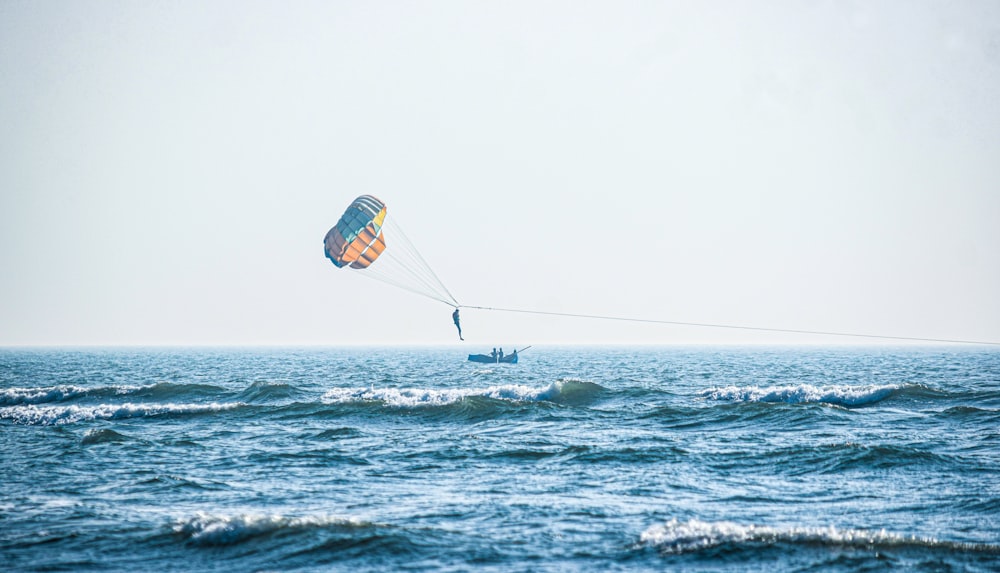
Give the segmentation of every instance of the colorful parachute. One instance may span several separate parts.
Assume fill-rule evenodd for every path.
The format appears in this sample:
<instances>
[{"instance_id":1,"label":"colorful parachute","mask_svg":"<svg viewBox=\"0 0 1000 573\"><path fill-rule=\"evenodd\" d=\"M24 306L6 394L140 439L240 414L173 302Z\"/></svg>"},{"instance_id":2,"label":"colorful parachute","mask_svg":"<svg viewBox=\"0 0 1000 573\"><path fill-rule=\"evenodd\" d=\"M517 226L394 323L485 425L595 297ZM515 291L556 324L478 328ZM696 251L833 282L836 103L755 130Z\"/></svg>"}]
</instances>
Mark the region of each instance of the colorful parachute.
<instances>
[{"instance_id":1,"label":"colorful parachute","mask_svg":"<svg viewBox=\"0 0 1000 573\"><path fill-rule=\"evenodd\" d=\"M387 206L383 201L371 195L362 195L352 202L338 221L327 233L324 240L325 255L336 267L355 269L365 276L456 307L458 303L429 266L395 221L387 215ZM386 235L390 235L391 247L387 248Z\"/></svg>"},{"instance_id":2,"label":"colorful parachute","mask_svg":"<svg viewBox=\"0 0 1000 573\"><path fill-rule=\"evenodd\" d=\"M382 229L387 212L385 204L376 197L369 195L362 195L351 204L334 227L330 229L324 240L326 255L337 267L349 266L356 269L366 268L380 256L386 247L385 239Z\"/></svg>"}]
</instances>

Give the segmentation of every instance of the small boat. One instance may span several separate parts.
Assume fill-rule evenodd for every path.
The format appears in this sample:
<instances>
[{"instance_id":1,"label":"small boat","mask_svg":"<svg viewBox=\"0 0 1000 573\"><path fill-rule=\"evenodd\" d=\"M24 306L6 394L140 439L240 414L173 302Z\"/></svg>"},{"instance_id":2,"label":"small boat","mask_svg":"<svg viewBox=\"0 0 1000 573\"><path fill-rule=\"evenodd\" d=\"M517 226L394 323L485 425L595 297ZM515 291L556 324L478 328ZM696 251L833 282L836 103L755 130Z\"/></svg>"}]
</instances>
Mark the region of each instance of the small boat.
<instances>
[{"instance_id":1,"label":"small boat","mask_svg":"<svg viewBox=\"0 0 1000 573\"><path fill-rule=\"evenodd\" d=\"M528 346L520 350L515 349L511 354L501 355L499 353L485 354L468 354L468 361L479 363L496 364L502 363L509 364L516 364L518 361L518 357L519 353L529 349L533 346Z\"/></svg>"},{"instance_id":2,"label":"small boat","mask_svg":"<svg viewBox=\"0 0 1000 573\"><path fill-rule=\"evenodd\" d=\"M494 356L490 354L468 354L468 360L470 361L480 363L495 363L516 364L518 361L518 356L517 352L502 356L502 358L498 355Z\"/></svg>"}]
</instances>

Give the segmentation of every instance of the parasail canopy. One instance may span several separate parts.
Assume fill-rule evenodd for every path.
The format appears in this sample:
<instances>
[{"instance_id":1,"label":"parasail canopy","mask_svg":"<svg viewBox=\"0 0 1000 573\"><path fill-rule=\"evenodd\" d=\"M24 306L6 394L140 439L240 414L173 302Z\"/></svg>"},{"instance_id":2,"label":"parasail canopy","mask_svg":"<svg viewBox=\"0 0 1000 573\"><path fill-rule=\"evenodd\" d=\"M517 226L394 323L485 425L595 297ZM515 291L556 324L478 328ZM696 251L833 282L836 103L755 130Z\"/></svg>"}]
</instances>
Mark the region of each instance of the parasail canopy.
<instances>
[{"instance_id":1,"label":"parasail canopy","mask_svg":"<svg viewBox=\"0 0 1000 573\"><path fill-rule=\"evenodd\" d=\"M349 266L356 269L368 267L382 254L386 246L385 239L382 229L387 212L385 203L371 195L361 195L349 206L335 226L329 230L324 240L326 255L337 267Z\"/></svg>"},{"instance_id":2,"label":"parasail canopy","mask_svg":"<svg viewBox=\"0 0 1000 573\"><path fill-rule=\"evenodd\" d=\"M386 203L371 195L361 195L351 203L337 222L327 233L324 240L325 255L337 267L354 269L366 276L456 307L458 303L436 275L392 217L388 216Z\"/></svg>"}]
</instances>

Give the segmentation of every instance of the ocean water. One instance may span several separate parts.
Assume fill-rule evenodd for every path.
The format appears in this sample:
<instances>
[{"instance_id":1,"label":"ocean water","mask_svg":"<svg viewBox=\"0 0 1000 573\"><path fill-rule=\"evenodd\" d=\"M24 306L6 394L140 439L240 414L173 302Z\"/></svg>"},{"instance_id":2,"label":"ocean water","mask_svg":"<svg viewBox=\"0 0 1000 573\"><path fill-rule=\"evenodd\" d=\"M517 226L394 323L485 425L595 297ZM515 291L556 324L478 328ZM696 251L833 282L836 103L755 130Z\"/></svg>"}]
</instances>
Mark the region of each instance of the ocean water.
<instances>
[{"instance_id":1,"label":"ocean water","mask_svg":"<svg viewBox=\"0 0 1000 573\"><path fill-rule=\"evenodd\" d=\"M0 349L0 571L871 571L1000 571L1000 350L941 346L936 348L538 348L522 353L520 365L487 366L465 362L465 348L304 349Z\"/></svg>"}]
</instances>

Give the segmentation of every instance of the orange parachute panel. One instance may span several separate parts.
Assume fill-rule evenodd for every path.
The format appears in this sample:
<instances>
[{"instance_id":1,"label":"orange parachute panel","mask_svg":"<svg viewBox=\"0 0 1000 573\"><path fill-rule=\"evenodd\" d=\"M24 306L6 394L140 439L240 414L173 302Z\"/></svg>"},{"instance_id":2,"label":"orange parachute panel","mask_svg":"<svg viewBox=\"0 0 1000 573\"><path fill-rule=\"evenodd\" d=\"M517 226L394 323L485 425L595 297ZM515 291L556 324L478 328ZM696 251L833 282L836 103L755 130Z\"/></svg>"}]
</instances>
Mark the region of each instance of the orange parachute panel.
<instances>
[{"instance_id":1,"label":"orange parachute panel","mask_svg":"<svg viewBox=\"0 0 1000 573\"><path fill-rule=\"evenodd\" d=\"M325 254L337 267L349 266L356 269L365 268L372 264L384 250L386 245L382 230L387 211L385 203L372 195L364 195L359 197L349 206L340 219L328 232L324 240Z\"/></svg>"}]
</instances>

